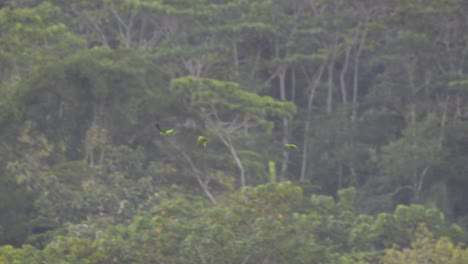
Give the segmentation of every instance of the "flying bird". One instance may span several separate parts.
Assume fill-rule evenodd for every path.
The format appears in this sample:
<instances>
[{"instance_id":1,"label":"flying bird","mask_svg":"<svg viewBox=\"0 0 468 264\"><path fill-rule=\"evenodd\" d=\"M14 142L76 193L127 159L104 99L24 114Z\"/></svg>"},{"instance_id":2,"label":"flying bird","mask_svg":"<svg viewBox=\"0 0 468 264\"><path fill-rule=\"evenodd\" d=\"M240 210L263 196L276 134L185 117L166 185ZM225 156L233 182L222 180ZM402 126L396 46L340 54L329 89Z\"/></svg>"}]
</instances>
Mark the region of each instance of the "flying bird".
<instances>
[{"instance_id":1,"label":"flying bird","mask_svg":"<svg viewBox=\"0 0 468 264\"><path fill-rule=\"evenodd\" d=\"M203 136L199 136L197 140L197 144L205 150L208 142L208 139L207 138Z\"/></svg>"},{"instance_id":2,"label":"flying bird","mask_svg":"<svg viewBox=\"0 0 468 264\"><path fill-rule=\"evenodd\" d=\"M286 144L285 143L284 148L289 149L297 149L298 148L296 144Z\"/></svg>"},{"instance_id":3,"label":"flying bird","mask_svg":"<svg viewBox=\"0 0 468 264\"><path fill-rule=\"evenodd\" d=\"M160 124L157 124L155 125L158 130L159 130L160 134L164 135L165 136L171 135L174 131L174 128L173 128L166 130L162 129L159 125Z\"/></svg>"}]
</instances>

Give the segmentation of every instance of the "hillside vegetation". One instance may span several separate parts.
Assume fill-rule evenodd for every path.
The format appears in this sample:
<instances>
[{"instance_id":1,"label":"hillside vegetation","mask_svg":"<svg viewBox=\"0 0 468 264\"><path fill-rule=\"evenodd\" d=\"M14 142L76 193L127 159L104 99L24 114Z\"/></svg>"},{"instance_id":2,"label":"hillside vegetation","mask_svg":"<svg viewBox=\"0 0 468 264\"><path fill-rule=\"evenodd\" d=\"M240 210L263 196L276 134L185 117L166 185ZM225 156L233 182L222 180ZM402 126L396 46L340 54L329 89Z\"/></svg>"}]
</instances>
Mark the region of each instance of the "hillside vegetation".
<instances>
[{"instance_id":1,"label":"hillside vegetation","mask_svg":"<svg viewBox=\"0 0 468 264\"><path fill-rule=\"evenodd\" d=\"M0 4L0 263L349 263L468 263L467 237L468 219L468 72L468 2L461 0L392 1L306 0L75 0L10 0ZM175 128L171 135L161 135L154 124L166 129ZM198 136L207 137L206 148L197 144ZM298 148L284 148L285 144L295 144Z\"/></svg>"}]
</instances>

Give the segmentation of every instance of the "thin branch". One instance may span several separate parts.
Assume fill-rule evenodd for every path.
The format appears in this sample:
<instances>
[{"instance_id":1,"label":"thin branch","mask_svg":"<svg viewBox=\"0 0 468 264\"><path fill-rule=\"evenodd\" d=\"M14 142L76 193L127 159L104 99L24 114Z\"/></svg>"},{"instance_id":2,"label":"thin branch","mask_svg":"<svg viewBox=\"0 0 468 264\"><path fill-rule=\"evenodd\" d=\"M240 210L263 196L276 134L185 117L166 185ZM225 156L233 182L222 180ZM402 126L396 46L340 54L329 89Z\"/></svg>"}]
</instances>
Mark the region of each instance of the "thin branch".
<instances>
[{"instance_id":1,"label":"thin branch","mask_svg":"<svg viewBox=\"0 0 468 264\"><path fill-rule=\"evenodd\" d=\"M124 29L125 32L124 33L119 30L121 36L125 41L125 43L126 47L130 47L131 41L131 34L130 36L131 29L130 29L133 22L134 10L132 10L132 13L130 19L129 25L126 24L121 17L115 10L111 4L110 9L112 13L116 18L119 23Z\"/></svg>"},{"instance_id":2,"label":"thin branch","mask_svg":"<svg viewBox=\"0 0 468 264\"><path fill-rule=\"evenodd\" d=\"M416 191L416 190L413 186L407 185L405 186L400 186L396 188L393 192L388 195L392 197L395 195L401 191L401 190L406 189L410 189L414 191Z\"/></svg>"},{"instance_id":3,"label":"thin branch","mask_svg":"<svg viewBox=\"0 0 468 264\"><path fill-rule=\"evenodd\" d=\"M421 191L423 183L423 181L428 171L429 167L430 166L426 166L421 173L418 183L417 187L418 195L419 197L419 192Z\"/></svg>"},{"instance_id":4,"label":"thin branch","mask_svg":"<svg viewBox=\"0 0 468 264\"><path fill-rule=\"evenodd\" d=\"M263 86L265 86L269 84L273 79L277 77L280 71L280 67L278 67L272 75L264 82Z\"/></svg>"},{"instance_id":5,"label":"thin branch","mask_svg":"<svg viewBox=\"0 0 468 264\"><path fill-rule=\"evenodd\" d=\"M248 255L245 257L244 258L241 264L247 264L250 257L250 255Z\"/></svg>"},{"instance_id":6,"label":"thin branch","mask_svg":"<svg viewBox=\"0 0 468 264\"><path fill-rule=\"evenodd\" d=\"M195 250L197 253L197 254L201 260L203 264L204 262L206 264L207 263L203 256L202 256L200 252L196 246L194 246Z\"/></svg>"},{"instance_id":7,"label":"thin branch","mask_svg":"<svg viewBox=\"0 0 468 264\"><path fill-rule=\"evenodd\" d=\"M109 45L107 39L105 35L100 28L96 22L85 12L82 13L86 16L86 17L88 21L89 21L96 31L101 38L102 41L105 46L109 47Z\"/></svg>"},{"instance_id":8,"label":"thin branch","mask_svg":"<svg viewBox=\"0 0 468 264\"><path fill-rule=\"evenodd\" d=\"M214 123L209 116L205 116L207 121L209 122L217 136L230 151L232 156L233 157L240 172L240 181L241 187L245 186L246 184L245 169L240 158L239 157L236 150L233 145L231 141L228 137L223 136L223 134L219 129L219 127L215 124ZM216 119L219 120L219 117L216 110L212 104L211 106L212 110Z\"/></svg>"},{"instance_id":9,"label":"thin branch","mask_svg":"<svg viewBox=\"0 0 468 264\"><path fill-rule=\"evenodd\" d=\"M182 155L189 165L197 181L202 188L205 194L210 200L211 202L215 204L217 203L215 198L214 197L210 192L208 188L207 183L202 180L201 174L197 167L195 165L190 157L178 146L169 139L166 138L166 141L175 149L180 153L182 154Z\"/></svg>"}]
</instances>

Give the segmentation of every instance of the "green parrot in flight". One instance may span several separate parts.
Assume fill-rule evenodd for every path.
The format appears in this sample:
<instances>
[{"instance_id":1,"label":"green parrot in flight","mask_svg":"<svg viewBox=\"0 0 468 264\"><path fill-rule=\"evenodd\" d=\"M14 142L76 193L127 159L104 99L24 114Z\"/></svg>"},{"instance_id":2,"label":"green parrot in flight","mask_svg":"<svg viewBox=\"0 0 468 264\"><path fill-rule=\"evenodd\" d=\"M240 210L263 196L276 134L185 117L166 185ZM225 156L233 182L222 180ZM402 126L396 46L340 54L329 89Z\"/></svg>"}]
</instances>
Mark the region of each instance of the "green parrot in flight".
<instances>
[{"instance_id":1,"label":"green parrot in flight","mask_svg":"<svg viewBox=\"0 0 468 264\"><path fill-rule=\"evenodd\" d=\"M197 140L197 144L205 150L208 142L208 139L207 138L203 136L199 136Z\"/></svg>"},{"instance_id":2,"label":"green parrot in flight","mask_svg":"<svg viewBox=\"0 0 468 264\"><path fill-rule=\"evenodd\" d=\"M285 144L284 147L288 149L297 149L298 148L296 144Z\"/></svg>"},{"instance_id":3,"label":"green parrot in flight","mask_svg":"<svg viewBox=\"0 0 468 264\"><path fill-rule=\"evenodd\" d=\"M174 131L174 128L166 130L162 129L159 125L160 124L157 124L155 125L158 130L159 130L160 134L164 135L165 136L171 135Z\"/></svg>"}]
</instances>

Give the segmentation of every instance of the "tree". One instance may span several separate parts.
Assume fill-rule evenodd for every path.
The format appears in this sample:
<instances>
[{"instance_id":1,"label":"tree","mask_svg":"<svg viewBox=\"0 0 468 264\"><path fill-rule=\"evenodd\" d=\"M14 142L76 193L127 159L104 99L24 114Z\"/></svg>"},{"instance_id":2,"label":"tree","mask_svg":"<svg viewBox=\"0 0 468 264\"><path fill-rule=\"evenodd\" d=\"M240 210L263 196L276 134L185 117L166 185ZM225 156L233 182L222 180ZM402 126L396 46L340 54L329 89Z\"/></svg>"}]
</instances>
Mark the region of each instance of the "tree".
<instances>
[{"instance_id":1,"label":"tree","mask_svg":"<svg viewBox=\"0 0 468 264\"><path fill-rule=\"evenodd\" d=\"M241 89L236 83L230 82L226 82L210 79L187 77L183 77L172 80L171 84L173 88L179 95L183 96L183 100L188 107L196 112L202 119L206 123L206 127L227 147L234 160L239 171L239 184L241 187L247 184L246 172L242 161L231 139L241 128L245 131L261 128L267 128L272 125L267 119L268 116L277 116L290 119L296 110L295 105L289 102L280 102L268 96L261 96ZM248 116L249 122L244 122Z\"/></svg>"},{"instance_id":2,"label":"tree","mask_svg":"<svg viewBox=\"0 0 468 264\"><path fill-rule=\"evenodd\" d=\"M446 237L442 237L436 240L431 232L424 225L420 225L416 231L416 239L412 243L410 248L404 248L400 249L395 246L391 249L386 250L382 263L386 264L397 263L433 263L437 264L448 263L465 263L468 259L468 250L463 247L463 245L454 245L450 238Z\"/></svg>"}]
</instances>

